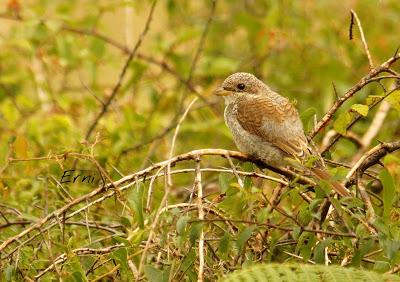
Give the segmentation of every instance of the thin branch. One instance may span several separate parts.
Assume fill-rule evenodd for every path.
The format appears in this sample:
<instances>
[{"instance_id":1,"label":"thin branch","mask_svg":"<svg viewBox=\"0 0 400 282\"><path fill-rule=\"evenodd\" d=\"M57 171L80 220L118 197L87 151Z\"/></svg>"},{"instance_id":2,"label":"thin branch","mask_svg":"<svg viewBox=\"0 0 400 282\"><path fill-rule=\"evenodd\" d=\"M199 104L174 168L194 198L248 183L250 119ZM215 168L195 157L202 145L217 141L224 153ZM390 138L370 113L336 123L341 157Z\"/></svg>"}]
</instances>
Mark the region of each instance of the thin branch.
<instances>
[{"instance_id":1,"label":"thin branch","mask_svg":"<svg viewBox=\"0 0 400 282\"><path fill-rule=\"evenodd\" d=\"M94 254L98 255L103 254L107 254L116 249L120 248L125 247L124 244L120 243L122 244L118 244L104 248L98 249L85 248L81 248L75 249L71 251L70 252L78 256L82 256ZM56 265L64 263L68 258L69 255L66 253L62 253L64 254L59 255L53 262L52 264L42 271L35 276L35 279L38 279L51 270L56 267Z\"/></svg>"},{"instance_id":2,"label":"thin branch","mask_svg":"<svg viewBox=\"0 0 400 282\"><path fill-rule=\"evenodd\" d=\"M269 223L261 223L254 221L244 220L228 219L224 219L217 218L213 219L205 219L201 222L225 222L227 221L235 223L241 223L258 226L264 226L269 228L273 228L279 230L287 231L291 232L295 230L293 228L285 227L280 225ZM308 228L301 229L305 232L330 235L344 237L357 238L357 235L352 233L334 232L336 231L323 230ZM200 222L199 220L192 220L188 223Z\"/></svg>"},{"instance_id":3,"label":"thin branch","mask_svg":"<svg viewBox=\"0 0 400 282\"><path fill-rule=\"evenodd\" d=\"M346 186L348 187L355 184L356 178L357 177L356 172L359 171L361 177L365 170L366 170L370 167L378 163L381 158L388 154L400 149L400 141L389 143L382 143L376 146L364 154L356 163L348 173L346 177Z\"/></svg>"},{"instance_id":4,"label":"thin branch","mask_svg":"<svg viewBox=\"0 0 400 282\"><path fill-rule=\"evenodd\" d=\"M240 187L243 188L244 186L244 184L242 180L238 174L234 165L231 158L230 158L228 154L226 157L228 161L229 165L230 165L234 175L235 175L235 176Z\"/></svg>"},{"instance_id":5,"label":"thin branch","mask_svg":"<svg viewBox=\"0 0 400 282\"><path fill-rule=\"evenodd\" d=\"M352 40L353 38L353 31L354 21L354 17L353 13L350 14L351 16L349 28L349 40Z\"/></svg>"},{"instance_id":6,"label":"thin branch","mask_svg":"<svg viewBox=\"0 0 400 282\"><path fill-rule=\"evenodd\" d=\"M308 140L310 140L324 128L325 128L332 119L337 110L349 99L354 96L357 92L363 88L363 87L371 82L370 80L381 73L387 71L393 63L400 59L400 55L396 53L396 55L392 57L383 63L379 66L373 69L366 75L356 84L347 91L343 96L336 100L330 109L307 136Z\"/></svg>"},{"instance_id":7,"label":"thin branch","mask_svg":"<svg viewBox=\"0 0 400 282\"><path fill-rule=\"evenodd\" d=\"M162 69L166 71L178 79L178 81L182 83L187 89L194 93L204 101L208 104L209 103L196 89L194 85L190 82L189 82L183 77L180 74L164 61L160 61L148 55L141 53L137 52L136 57L141 60L145 61L151 64L159 66ZM95 30L91 29L90 30L79 28L73 27L63 24L62 29L63 30L74 33L82 35L91 36L95 37L116 48L123 52L125 54L130 54L131 52L127 46L116 41L111 38L104 35Z\"/></svg>"},{"instance_id":8,"label":"thin branch","mask_svg":"<svg viewBox=\"0 0 400 282\"><path fill-rule=\"evenodd\" d=\"M176 163L188 160L194 160L198 156L220 156L224 157L228 155L233 158L243 161L248 161L268 169L292 179L296 179L298 183L300 183L314 186L314 182L308 178L297 174L288 169L271 166L240 152L221 149L200 149L176 156L170 159L157 163L137 172L126 176L118 180L99 187L89 193L76 198L62 207L50 213L46 216L16 235L5 240L0 246L0 253L2 253L6 247L22 238L31 232L40 228L54 218L60 216L73 207L89 199L91 199L107 191L107 193L100 198L90 203L91 205L113 196L117 190L108 188L119 187L127 182L129 184L118 189L119 192L129 188L136 182L133 181L143 179L155 170L162 168L169 164L172 166ZM44 158L34 158L39 160L48 159L56 159L65 158L68 156L76 157L82 155L75 153L68 153ZM66 217L66 219L82 211L82 209L79 209ZM18 159L14 159L14 161L18 161ZM83 210L87 207L85 206Z\"/></svg>"},{"instance_id":9,"label":"thin branch","mask_svg":"<svg viewBox=\"0 0 400 282\"><path fill-rule=\"evenodd\" d=\"M169 159L171 159L173 155L174 150L177 137L181 125L184 120L189 112L191 108L197 100L197 97L195 97L188 106L182 116L179 120L176 127L174 134L172 139L171 146L169 154ZM168 164L167 167L167 172L171 171L170 170L170 164ZM167 174L168 183L171 184L171 181L169 176Z\"/></svg>"},{"instance_id":10,"label":"thin branch","mask_svg":"<svg viewBox=\"0 0 400 282\"><path fill-rule=\"evenodd\" d=\"M362 26L357 14L353 11L355 10L351 10L352 22L353 22L354 17L355 19L361 36L361 40L363 44L365 52L367 56L369 63L370 70L374 68L374 66L370 52L368 46L363 30Z\"/></svg>"},{"instance_id":11,"label":"thin branch","mask_svg":"<svg viewBox=\"0 0 400 282\"><path fill-rule=\"evenodd\" d=\"M195 182L194 184L196 188L197 192L197 197L198 217L199 221L205 220L204 219L203 200L203 193L202 182L201 184L202 179L200 167L200 157L199 157L194 161L196 162L195 171ZM198 249L199 253L199 262L198 281L201 282L204 280L204 236L203 227L200 234Z\"/></svg>"},{"instance_id":12,"label":"thin branch","mask_svg":"<svg viewBox=\"0 0 400 282\"><path fill-rule=\"evenodd\" d=\"M337 133L335 133L328 141L326 145L321 150L321 154L322 154L329 150L342 136L341 134ZM383 96L376 100L373 104L369 106L369 110L373 109L374 108L388 97L397 90L398 90L400 86L396 83L395 87ZM356 115L350 123L346 128L346 131L353 127L363 116L359 114L356 114Z\"/></svg>"},{"instance_id":13,"label":"thin branch","mask_svg":"<svg viewBox=\"0 0 400 282\"><path fill-rule=\"evenodd\" d=\"M216 7L217 0L212 0L212 7L210 13L210 14L206 23L200 39L193 59L190 67L188 76L186 80L186 84L191 84L192 78L194 73L202 51L204 47L205 41L206 38L209 31L209 28L214 18ZM183 107L184 102L187 94L185 90L181 96L178 108L178 113L180 112ZM205 99L206 104L210 104L206 101Z\"/></svg>"},{"instance_id":14,"label":"thin branch","mask_svg":"<svg viewBox=\"0 0 400 282\"><path fill-rule=\"evenodd\" d=\"M209 31L209 28L214 17L216 6L217 1L216 0L212 0L212 6L211 11L209 16L202 34L193 60L192 61L192 62L187 80L187 83L190 84L195 69L199 59L204 46L206 37Z\"/></svg>"},{"instance_id":15,"label":"thin branch","mask_svg":"<svg viewBox=\"0 0 400 282\"><path fill-rule=\"evenodd\" d=\"M153 238L156 233L156 228L161 214L167 200L168 194L169 196L169 191L168 186L166 186L166 190L163 197L161 201L155 217L151 225L151 227L150 232L146 241L146 243L141 256L138 269L138 274L136 278L136 282L140 280L140 276L143 270L144 264L146 259L146 255L151 243Z\"/></svg>"}]
</instances>

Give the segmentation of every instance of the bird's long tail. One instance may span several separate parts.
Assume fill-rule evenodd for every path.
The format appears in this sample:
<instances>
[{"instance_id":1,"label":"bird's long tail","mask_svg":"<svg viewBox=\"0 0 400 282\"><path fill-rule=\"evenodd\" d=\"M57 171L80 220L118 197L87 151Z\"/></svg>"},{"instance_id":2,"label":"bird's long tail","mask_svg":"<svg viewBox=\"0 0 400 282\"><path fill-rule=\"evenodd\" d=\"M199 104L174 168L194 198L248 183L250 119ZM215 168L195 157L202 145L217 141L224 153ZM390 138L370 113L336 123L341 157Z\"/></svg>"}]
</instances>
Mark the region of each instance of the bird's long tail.
<instances>
[{"instance_id":1,"label":"bird's long tail","mask_svg":"<svg viewBox=\"0 0 400 282\"><path fill-rule=\"evenodd\" d=\"M318 179L328 181L331 185L333 190L337 192L340 195L344 197L346 197L351 196L351 195L347 189L340 183L336 181L332 181L330 180L331 176L325 169L317 168L316 169L315 167L311 169L312 172Z\"/></svg>"}]
</instances>

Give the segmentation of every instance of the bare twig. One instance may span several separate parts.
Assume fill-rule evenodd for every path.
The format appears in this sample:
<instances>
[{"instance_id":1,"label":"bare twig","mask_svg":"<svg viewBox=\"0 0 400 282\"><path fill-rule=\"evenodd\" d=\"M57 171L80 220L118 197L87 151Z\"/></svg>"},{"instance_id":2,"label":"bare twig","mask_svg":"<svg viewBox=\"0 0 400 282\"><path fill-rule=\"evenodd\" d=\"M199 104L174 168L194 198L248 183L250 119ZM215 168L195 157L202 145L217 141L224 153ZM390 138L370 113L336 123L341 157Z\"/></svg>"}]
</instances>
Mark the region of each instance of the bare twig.
<instances>
[{"instance_id":1,"label":"bare twig","mask_svg":"<svg viewBox=\"0 0 400 282\"><path fill-rule=\"evenodd\" d=\"M353 18L355 18L361 37L361 40L363 44L365 52L367 56L369 63L370 69L373 69L374 67L374 66L370 52L368 46L363 30L361 23L358 17L358 16L354 10L351 10L352 21L353 23Z\"/></svg>"},{"instance_id":2,"label":"bare twig","mask_svg":"<svg viewBox=\"0 0 400 282\"><path fill-rule=\"evenodd\" d=\"M116 249L124 247L124 244L121 243L104 248L99 249L83 248L73 249L75 250L69 251L71 252L78 256L83 256L93 254L99 255L102 254L107 254ZM35 276L35 279L39 279L41 277L49 271L56 267L56 265L64 263L68 258L68 254L67 253L63 253L56 258L51 265L50 265L45 269L39 273Z\"/></svg>"},{"instance_id":3,"label":"bare twig","mask_svg":"<svg viewBox=\"0 0 400 282\"><path fill-rule=\"evenodd\" d=\"M230 166L231 166L233 172L235 176L240 187L243 188L244 186L243 182L239 175L238 174L234 165L231 158L230 158L228 154L226 157Z\"/></svg>"},{"instance_id":4,"label":"bare twig","mask_svg":"<svg viewBox=\"0 0 400 282\"><path fill-rule=\"evenodd\" d=\"M201 221L204 220L203 200L203 190L201 181L200 158L199 156L195 161L196 161L195 172L195 182L194 184L196 188L197 192L198 219ZM204 236L203 227L200 234L198 249L199 253L199 262L198 281L201 282L204 280Z\"/></svg>"},{"instance_id":5,"label":"bare twig","mask_svg":"<svg viewBox=\"0 0 400 282\"><path fill-rule=\"evenodd\" d=\"M158 209L155 217L151 225L150 233L149 234L144 248L140 259L138 270L138 274L136 278L136 282L140 280L140 276L143 270L144 265L146 257L146 254L149 248L153 238L156 233L156 230L159 219L168 197L169 193L169 188L168 186L164 187L166 188L165 192Z\"/></svg>"},{"instance_id":6,"label":"bare twig","mask_svg":"<svg viewBox=\"0 0 400 282\"><path fill-rule=\"evenodd\" d=\"M182 116L179 120L176 127L174 134L172 139L171 146L169 154L169 159L171 159L173 155L174 150L177 137L181 125L190 110L190 109L197 100L197 97L195 97L188 106ZM171 185L171 180L168 174L167 177L169 185ZM167 167L167 172L171 171L170 170L170 164L168 164Z\"/></svg>"},{"instance_id":7,"label":"bare twig","mask_svg":"<svg viewBox=\"0 0 400 282\"><path fill-rule=\"evenodd\" d=\"M185 83L190 85L198 62L202 51L204 47L206 37L209 31L209 28L211 24L214 17L216 6L217 0L212 0L212 7L210 13L210 14L206 23L200 39L194 56L190 67L188 76ZM187 95L187 91L184 91L180 99L180 100L178 108L178 113L180 112L183 107L183 105Z\"/></svg>"},{"instance_id":8,"label":"bare twig","mask_svg":"<svg viewBox=\"0 0 400 282\"><path fill-rule=\"evenodd\" d=\"M201 222L222 222L229 221L235 223L241 223L258 226L264 226L269 228L273 228L278 230L289 231L291 232L295 230L294 229L275 224L269 223L262 223L254 221L245 220L225 219L215 218L217 219L205 219ZM356 234L350 233L336 232L327 230L323 230L308 228L303 228L303 231L312 233L321 234L332 235L336 236L345 237L356 238L357 236ZM188 221L191 222L199 222L199 220L191 220L193 221Z\"/></svg>"}]
</instances>

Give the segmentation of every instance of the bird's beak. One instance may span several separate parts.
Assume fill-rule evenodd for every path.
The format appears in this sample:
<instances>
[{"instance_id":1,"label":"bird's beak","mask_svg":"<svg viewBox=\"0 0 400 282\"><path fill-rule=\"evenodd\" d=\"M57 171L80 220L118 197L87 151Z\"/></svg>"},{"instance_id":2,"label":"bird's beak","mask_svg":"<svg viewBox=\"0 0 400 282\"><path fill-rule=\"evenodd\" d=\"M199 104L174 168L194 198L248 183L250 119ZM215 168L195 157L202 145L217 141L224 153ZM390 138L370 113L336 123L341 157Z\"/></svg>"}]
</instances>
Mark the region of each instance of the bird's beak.
<instances>
[{"instance_id":1,"label":"bird's beak","mask_svg":"<svg viewBox=\"0 0 400 282\"><path fill-rule=\"evenodd\" d=\"M214 93L215 95L220 96L226 96L231 94L231 91L229 91L223 88L224 87L220 87L218 88L214 91Z\"/></svg>"}]
</instances>

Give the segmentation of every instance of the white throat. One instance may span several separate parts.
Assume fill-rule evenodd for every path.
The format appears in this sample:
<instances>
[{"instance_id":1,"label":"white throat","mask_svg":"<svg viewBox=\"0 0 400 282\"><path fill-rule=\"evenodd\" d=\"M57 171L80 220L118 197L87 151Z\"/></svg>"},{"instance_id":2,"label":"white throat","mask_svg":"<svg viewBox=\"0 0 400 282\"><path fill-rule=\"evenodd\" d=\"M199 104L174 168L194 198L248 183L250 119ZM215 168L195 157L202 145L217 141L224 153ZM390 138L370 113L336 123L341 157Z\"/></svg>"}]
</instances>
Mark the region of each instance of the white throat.
<instances>
[{"instance_id":1,"label":"white throat","mask_svg":"<svg viewBox=\"0 0 400 282\"><path fill-rule=\"evenodd\" d=\"M235 102L237 98L235 94L230 94L232 95L223 96L223 97L225 101L225 105L228 105L234 102L234 100Z\"/></svg>"}]
</instances>

